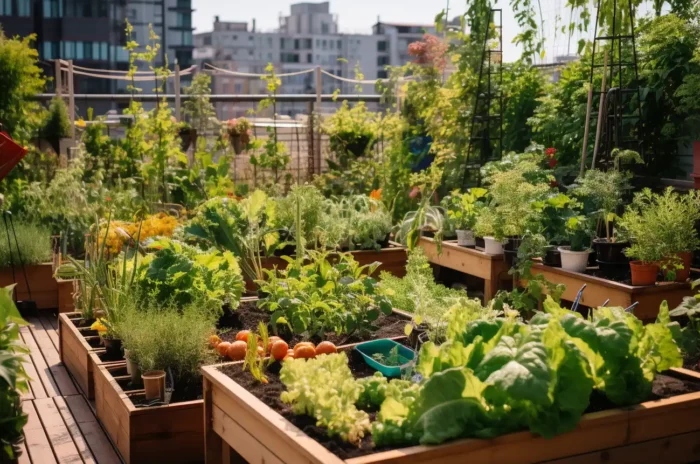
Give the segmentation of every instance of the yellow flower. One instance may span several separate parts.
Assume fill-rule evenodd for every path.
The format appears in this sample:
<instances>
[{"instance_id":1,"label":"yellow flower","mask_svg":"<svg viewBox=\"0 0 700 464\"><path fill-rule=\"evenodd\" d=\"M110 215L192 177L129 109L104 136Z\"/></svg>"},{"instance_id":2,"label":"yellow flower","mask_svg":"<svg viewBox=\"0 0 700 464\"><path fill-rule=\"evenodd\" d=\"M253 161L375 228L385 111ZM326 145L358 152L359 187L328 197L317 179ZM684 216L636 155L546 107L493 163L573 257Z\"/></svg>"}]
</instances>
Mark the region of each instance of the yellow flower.
<instances>
[{"instance_id":1,"label":"yellow flower","mask_svg":"<svg viewBox=\"0 0 700 464\"><path fill-rule=\"evenodd\" d=\"M86 123L84 119L82 117L75 122L75 126L80 128L84 128L86 127Z\"/></svg>"},{"instance_id":2,"label":"yellow flower","mask_svg":"<svg viewBox=\"0 0 700 464\"><path fill-rule=\"evenodd\" d=\"M91 330L95 330L96 331L101 335L107 332L108 328L107 327L104 323L102 319L97 319L91 326Z\"/></svg>"}]
</instances>

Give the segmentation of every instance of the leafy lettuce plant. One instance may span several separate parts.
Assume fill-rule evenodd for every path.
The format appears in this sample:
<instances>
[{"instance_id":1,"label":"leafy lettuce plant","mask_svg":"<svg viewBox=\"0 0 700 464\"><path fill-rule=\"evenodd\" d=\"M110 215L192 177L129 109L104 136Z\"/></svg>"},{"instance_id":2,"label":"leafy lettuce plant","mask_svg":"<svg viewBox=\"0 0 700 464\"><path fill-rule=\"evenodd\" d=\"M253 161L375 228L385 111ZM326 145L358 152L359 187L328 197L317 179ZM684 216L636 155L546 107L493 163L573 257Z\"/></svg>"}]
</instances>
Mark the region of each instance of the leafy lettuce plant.
<instances>
[{"instance_id":1,"label":"leafy lettuce plant","mask_svg":"<svg viewBox=\"0 0 700 464\"><path fill-rule=\"evenodd\" d=\"M525 428L546 438L572 430L588 406L591 393L595 389L605 394L615 405L636 404L649 398L655 373L681 364L680 352L673 339L668 308L662 304L657 322L646 326L621 308L601 308L594 310L589 318L563 308L549 298L544 303L545 312L537 314L528 325L514 318L470 321L461 333L453 331L451 339L439 346L429 342L422 346L417 369L426 379L422 384L416 400L408 406L388 397L382 404L378 420L373 425L373 435L376 445L438 444L448 440L464 437L488 438Z\"/></svg>"},{"instance_id":2,"label":"leafy lettuce plant","mask_svg":"<svg viewBox=\"0 0 700 464\"><path fill-rule=\"evenodd\" d=\"M258 307L272 311L271 320L272 327L275 333L280 325L285 326L294 333L321 337L327 332L366 335L377 328L371 324L378 319L381 313L388 315L392 313L392 305L388 298L378 292L378 283L371 275L379 265L379 262L361 267L350 254L331 255L327 252L309 251L307 263L283 256L290 263L286 270L266 270L267 279L258 282L261 294L266 295L259 303Z\"/></svg>"},{"instance_id":3,"label":"leafy lettuce plant","mask_svg":"<svg viewBox=\"0 0 700 464\"><path fill-rule=\"evenodd\" d=\"M316 419L318 426L326 427L330 436L338 436L345 441L358 444L370 428L370 419L368 414L355 406L363 390L362 386L356 382L348 366L348 359L345 353L321 355L314 359L295 359L284 362L280 374L280 379L287 389L281 396L281 401L291 405L294 414L306 414Z\"/></svg>"},{"instance_id":4,"label":"leafy lettuce plant","mask_svg":"<svg viewBox=\"0 0 700 464\"><path fill-rule=\"evenodd\" d=\"M224 304L228 304L233 309L237 308L243 291L244 285L237 259L231 252L204 251L174 240L164 239L150 244L149 248L152 252L144 257L138 264L135 276L135 284L143 297L164 305L175 305L179 307L197 303L214 311L219 312Z\"/></svg>"}]
</instances>

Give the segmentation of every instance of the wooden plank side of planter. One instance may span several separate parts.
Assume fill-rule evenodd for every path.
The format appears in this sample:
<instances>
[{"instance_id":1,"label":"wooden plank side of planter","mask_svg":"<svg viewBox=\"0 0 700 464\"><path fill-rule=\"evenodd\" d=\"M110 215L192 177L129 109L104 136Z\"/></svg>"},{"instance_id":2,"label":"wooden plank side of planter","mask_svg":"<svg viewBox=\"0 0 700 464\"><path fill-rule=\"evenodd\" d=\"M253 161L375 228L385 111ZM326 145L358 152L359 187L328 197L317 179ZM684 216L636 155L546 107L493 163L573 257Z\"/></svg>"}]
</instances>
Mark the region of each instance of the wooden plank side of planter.
<instances>
[{"instance_id":1,"label":"wooden plank side of planter","mask_svg":"<svg viewBox=\"0 0 700 464\"><path fill-rule=\"evenodd\" d=\"M342 461L239 385L232 379L218 371L218 366L209 366L202 369L203 374L211 384L211 395L206 398L211 400L212 424L206 424L207 429L212 429L230 446L252 464L262 464L263 461L257 459L271 454L282 462L292 464L338 464ZM244 429L251 440L241 441L237 433Z\"/></svg>"},{"instance_id":2,"label":"wooden plank side of planter","mask_svg":"<svg viewBox=\"0 0 700 464\"><path fill-rule=\"evenodd\" d=\"M699 431L652 440L625 446L608 449L550 461L546 464L583 464L604 463L627 464L637 464L643 462L655 462L667 464L681 464L700 461L700 431Z\"/></svg>"},{"instance_id":3,"label":"wooden plank side of planter","mask_svg":"<svg viewBox=\"0 0 700 464\"><path fill-rule=\"evenodd\" d=\"M131 464L130 419L130 407L131 403L113 378L109 370L116 368L103 365L98 365L94 372L95 401L96 415L105 431L127 464Z\"/></svg>"},{"instance_id":4,"label":"wooden plank side of planter","mask_svg":"<svg viewBox=\"0 0 700 464\"><path fill-rule=\"evenodd\" d=\"M197 400L156 407L136 408L128 395L140 394L144 392L124 392L115 378L125 375L125 361L102 363L96 352L91 352L90 356L94 366L95 403L98 417L108 435L119 451L127 464L158 462L181 463L200 462L204 453L203 400Z\"/></svg>"},{"instance_id":5,"label":"wooden plank side of planter","mask_svg":"<svg viewBox=\"0 0 700 464\"><path fill-rule=\"evenodd\" d=\"M660 304L665 300L671 308L680 304L684 296L690 296L695 293L689 283L661 283L651 286L633 286L585 274L573 272L536 263L531 267L534 275L543 275L549 282L566 285L566 289L561 298L566 301L574 301L581 287L586 283L586 288L582 295L581 304L590 307L597 307L607 300L610 300L607 306L616 306L627 307L636 302L640 303L634 310L634 314L643 321L652 321L656 318ZM521 280L519 286L525 286L527 281Z\"/></svg>"},{"instance_id":6,"label":"wooden plank side of planter","mask_svg":"<svg viewBox=\"0 0 700 464\"><path fill-rule=\"evenodd\" d=\"M53 276L52 262L47 264L29 265L25 266L29 288L31 291L31 298L36 302L38 309L54 309L58 307L58 286ZM15 283L15 278L17 284L15 289L18 300L29 300L29 295L22 267L18 265L15 268L15 277L14 280L11 268L4 268L0 269L0 286L4 287Z\"/></svg>"},{"instance_id":7,"label":"wooden plank side of planter","mask_svg":"<svg viewBox=\"0 0 700 464\"><path fill-rule=\"evenodd\" d=\"M60 359L73 377L76 383L84 395L91 399L94 397L94 393L90 395L92 380L88 374L89 358L89 352L93 350L87 343L73 322L69 317L78 315L78 313L64 313L59 315L59 345Z\"/></svg>"},{"instance_id":8,"label":"wooden plank side of planter","mask_svg":"<svg viewBox=\"0 0 700 464\"><path fill-rule=\"evenodd\" d=\"M681 436L700 432L700 393L692 393L665 399L647 402L636 406L599 412L585 415L574 431L548 439L526 432L513 433L489 440L465 439L437 446L418 446L384 452L347 460L346 464L372 464L383 462L398 464L443 464L471 462L500 464L538 462L588 454L596 456L604 450L615 450L639 444L656 449L673 440L684 444L688 461L700 451L687 445L688 439ZM328 451L219 370L217 365L203 368L204 381L211 383L211 406L210 424L205 424L207 431L212 430L246 459L255 464L262 463L269 454L285 463L305 462L309 463L342 462ZM682 369L675 369L675 375L700 381L700 374Z\"/></svg>"},{"instance_id":9,"label":"wooden plank side of planter","mask_svg":"<svg viewBox=\"0 0 700 464\"><path fill-rule=\"evenodd\" d=\"M199 462L204 454L203 400L196 400L163 406L144 408L136 408L131 411L130 422L131 463L164 462L174 463Z\"/></svg>"}]
</instances>

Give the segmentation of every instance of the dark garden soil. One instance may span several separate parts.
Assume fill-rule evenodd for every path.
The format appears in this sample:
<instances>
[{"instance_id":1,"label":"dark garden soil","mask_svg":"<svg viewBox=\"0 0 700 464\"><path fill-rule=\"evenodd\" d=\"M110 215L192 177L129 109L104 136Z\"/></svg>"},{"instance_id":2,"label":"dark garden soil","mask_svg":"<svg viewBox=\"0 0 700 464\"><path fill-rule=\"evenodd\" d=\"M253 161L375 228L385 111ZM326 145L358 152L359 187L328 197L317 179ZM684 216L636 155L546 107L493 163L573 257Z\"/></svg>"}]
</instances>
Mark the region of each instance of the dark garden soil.
<instances>
[{"instance_id":1,"label":"dark garden soil","mask_svg":"<svg viewBox=\"0 0 700 464\"><path fill-rule=\"evenodd\" d=\"M323 337L318 336L306 337L299 335L295 335L285 330L280 330L278 335L289 343L290 347L301 341L311 341L317 344L325 340L330 341L338 346L355 343L372 339L400 337L404 335L404 331L407 321L404 317L394 314L387 316L382 314L375 322L376 330L366 334L355 333L338 335L334 333L328 333ZM236 333L241 330L248 330L257 331L258 323L270 324L270 312L257 309L257 303L253 301L243 301L235 311L225 308L225 312L217 325L219 327L220 337L223 341L234 341Z\"/></svg>"},{"instance_id":2,"label":"dark garden soil","mask_svg":"<svg viewBox=\"0 0 700 464\"><path fill-rule=\"evenodd\" d=\"M260 383L247 371L242 371L242 364L231 364L220 367L220 371L234 380L268 406L280 414L287 420L341 459L348 459L367 455L392 449L388 447L380 448L375 448L370 434L366 435L359 446L347 443L338 438L332 438L328 437L324 428L316 425L316 420L309 416L303 415L296 415L292 412L291 407L280 400L280 395L285 389L279 379L280 363L274 363L267 369L266 374L269 382L265 384ZM685 381L668 375L660 374L654 379L652 396L649 400L664 398L700 391L700 382ZM374 369L368 366L356 351L352 350L349 354L349 366L355 377L360 378L373 375ZM603 394L593 392L587 413L616 408ZM367 411L372 422L377 414L372 411Z\"/></svg>"}]
</instances>

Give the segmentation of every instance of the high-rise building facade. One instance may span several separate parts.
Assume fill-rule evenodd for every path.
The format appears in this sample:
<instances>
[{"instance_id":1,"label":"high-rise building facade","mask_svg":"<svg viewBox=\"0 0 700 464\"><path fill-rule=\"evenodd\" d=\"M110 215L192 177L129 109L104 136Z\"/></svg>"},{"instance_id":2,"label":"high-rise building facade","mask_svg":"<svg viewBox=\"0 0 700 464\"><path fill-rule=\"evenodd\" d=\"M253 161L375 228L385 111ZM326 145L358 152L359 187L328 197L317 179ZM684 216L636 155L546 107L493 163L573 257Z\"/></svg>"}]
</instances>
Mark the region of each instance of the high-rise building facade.
<instances>
[{"instance_id":1,"label":"high-rise building facade","mask_svg":"<svg viewBox=\"0 0 700 464\"><path fill-rule=\"evenodd\" d=\"M73 60L75 65L89 68L108 69L128 69L128 54L123 48L126 42L125 29L125 17L134 25L134 40L144 45L149 41L148 26L152 24L161 41L162 53L156 60L156 65L161 65L165 60L166 55L171 69L177 61L184 67L191 66L193 46L192 9L191 0L0 0L0 26L8 37L36 34L35 44L47 74L54 75L50 60L56 59ZM123 91L125 87L118 81L76 75L75 84L77 93L109 93Z\"/></svg>"}]
</instances>

